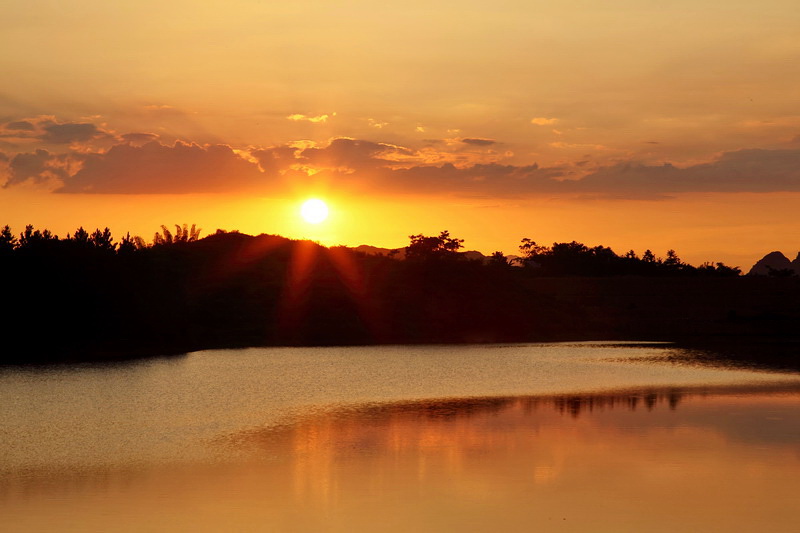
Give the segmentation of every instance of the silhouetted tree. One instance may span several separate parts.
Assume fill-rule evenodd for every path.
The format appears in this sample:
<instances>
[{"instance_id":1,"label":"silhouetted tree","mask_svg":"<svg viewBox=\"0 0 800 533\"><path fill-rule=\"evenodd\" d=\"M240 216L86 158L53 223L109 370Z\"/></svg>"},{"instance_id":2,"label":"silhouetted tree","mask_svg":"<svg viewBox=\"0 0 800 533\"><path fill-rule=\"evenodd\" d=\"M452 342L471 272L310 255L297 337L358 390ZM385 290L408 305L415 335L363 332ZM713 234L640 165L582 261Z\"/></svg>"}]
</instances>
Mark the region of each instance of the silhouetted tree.
<instances>
[{"instance_id":1,"label":"silhouetted tree","mask_svg":"<svg viewBox=\"0 0 800 533\"><path fill-rule=\"evenodd\" d=\"M67 234L67 238L79 244L89 244L89 234L83 227L79 227L71 238L69 234Z\"/></svg>"},{"instance_id":2,"label":"silhouetted tree","mask_svg":"<svg viewBox=\"0 0 800 533\"><path fill-rule=\"evenodd\" d=\"M663 262L664 265L674 267L679 267L682 263L680 259L674 249L671 249L667 251L665 260Z\"/></svg>"},{"instance_id":3,"label":"silhouetted tree","mask_svg":"<svg viewBox=\"0 0 800 533\"><path fill-rule=\"evenodd\" d=\"M0 231L0 253L5 254L9 254L15 248L17 244L17 240L11 231L10 226L6 225Z\"/></svg>"},{"instance_id":4,"label":"silhouetted tree","mask_svg":"<svg viewBox=\"0 0 800 533\"><path fill-rule=\"evenodd\" d=\"M89 241L94 247L96 249L108 252L115 251L116 245L113 241L112 235L110 230L107 226L103 231L96 229L89 238Z\"/></svg>"},{"instance_id":5,"label":"silhouetted tree","mask_svg":"<svg viewBox=\"0 0 800 533\"><path fill-rule=\"evenodd\" d=\"M38 247L51 242L58 241L58 237L54 235L47 229L42 231L34 229L33 225L28 224L25 228L24 232L20 234L18 247L21 249L30 249Z\"/></svg>"},{"instance_id":6,"label":"silhouetted tree","mask_svg":"<svg viewBox=\"0 0 800 533\"><path fill-rule=\"evenodd\" d=\"M170 231L165 225L161 225L162 233L155 232L153 245L164 245L198 241L201 230L194 223L190 229L186 223L182 226L175 224L176 231L174 235Z\"/></svg>"},{"instance_id":7,"label":"silhouetted tree","mask_svg":"<svg viewBox=\"0 0 800 533\"><path fill-rule=\"evenodd\" d=\"M508 258L500 251L496 251L492 253L488 260L488 264L498 267L507 267L511 264Z\"/></svg>"},{"instance_id":8,"label":"silhouetted tree","mask_svg":"<svg viewBox=\"0 0 800 533\"><path fill-rule=\"evenodd\" d=\"M534 241L528 238L523 238L519 247L519 249L524 258L534 260L537 256L542 255L549 252L549 248L539 245Z\"/></svg>"},{"instance_id":9,"label":"silhouetted tree","mask_svg":"<svg viewBox=\"0 0 800 533\"><path fill-rule=\"evenodd\" d=\"M575 241L564 243L555 243L550 247L541 246L529 239L523 239L519 249L524 257L524 263L528 266L535 267L535 272L539 275L561 276L566 275L586 275L590 276L622 274L622 259L614 253L612 249L602 246L589 247L582 243Z\"/></svg>"},{"instance_id":10,"label":"silhouetted tree","mask_svg":"<svg viewBox=\"0 0 800 533\"><path fill-rule=\"evenodd\" d=\"M713 263L706 262L695 269L698 274L703 275L718 276L722 277L729 276L737 276L741 275L741 269L738 267L730 267L721 262Z\"/></svg>"},{"instance_id":11,"label":"silhouetted tree","mask_svg":"<svg viewBox=\"0 0 800 533\"><path fill-rule=\"evenodd\" d=\"M694 269L690 265L683 263L674 249L671 249L667 251L665 259L661 263L662 270L666 273L673 274L679 273L684 274L689 272Z\"/></svg>"},{"instance_id":12,"label":"silhouetted tree","mask_svg":"<svg viewBox=\"0 0 800 533\"><path fill-rule=\"evenodd\" d=\"M131 236L129 232L121 239L117 249L118 254L122 255L126 255L147 247L145 241L139 236Z\"/></svg>"},{"instance_id":13,"label":"silhouetted tree","mask_svg":"<svg viewBox=\"0 0 800 533\"><path fill-rule=\"evenodd\" d=\"M421 234L409 236L410 240L410 244L406 247L406 259L411 260L423 260L455 258L459 249L463 247L464 240L451 237L448 231L442 231L439 236L426 236Z\"/></svg>"},{"instance_id":14,"label":"silhouetted tree","mask_svg":"<svg viewBox=\"0 0 800 533\"><path fill-rule=\"evenodd\" d=\"M176 234L175 238L176 242L193 242L198 240L201 230L200 228L197 228L195 224L191 224L193 225L189 229L185 223L181 229L177 224L176 227Z\"/></svg>"},{"instance_id":15,"label":"silhouetted tree","mask_svg":"<svg viewBox=\"0 0 800 533\"><path fill-rule=\"evenodd\" d=\"M718 275L729 276L737 276L741 275L742 271L739 267L732 267L728 266L721 262L717 262L715 270Z\"/></svg>"}]
</instances>

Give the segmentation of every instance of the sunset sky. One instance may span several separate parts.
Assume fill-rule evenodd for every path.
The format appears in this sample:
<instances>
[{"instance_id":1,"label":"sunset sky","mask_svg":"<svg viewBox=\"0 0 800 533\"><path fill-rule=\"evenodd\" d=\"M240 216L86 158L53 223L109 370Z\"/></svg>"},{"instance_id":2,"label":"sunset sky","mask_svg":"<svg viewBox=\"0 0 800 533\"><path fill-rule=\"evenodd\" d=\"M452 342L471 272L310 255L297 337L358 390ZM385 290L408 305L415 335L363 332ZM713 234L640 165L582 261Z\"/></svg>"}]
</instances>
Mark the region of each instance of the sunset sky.
<instances>
[{"instance_id":1,"label":"sunset sky","mask_svg":"<svg viewBox=\"0 0 800 533\"><path fill-rule=\"evenodd\" d=\"M433 234L445 229L465 240L466 249L515 253L523 236L544 244L568 240L611 246L616 252L675 249L688 262L721 261L747 269L768 251L781 250L792 259L800 248L800 8L798 0L655 1L635 0L541 2L536 0L367 2L362 0L270 2L251 0L205 1L5 0L0 21L0 214L17 234L29 223L62 235L79 227L110 226L116 235L129 231L150 240L160 224L197 223L206 235L219 228L315 239L325 244L405 246L411 233ZM332 213L327 221L313 226L298 216L301 203L312 196L326 200Z\"/></svg>"}]
</instances>

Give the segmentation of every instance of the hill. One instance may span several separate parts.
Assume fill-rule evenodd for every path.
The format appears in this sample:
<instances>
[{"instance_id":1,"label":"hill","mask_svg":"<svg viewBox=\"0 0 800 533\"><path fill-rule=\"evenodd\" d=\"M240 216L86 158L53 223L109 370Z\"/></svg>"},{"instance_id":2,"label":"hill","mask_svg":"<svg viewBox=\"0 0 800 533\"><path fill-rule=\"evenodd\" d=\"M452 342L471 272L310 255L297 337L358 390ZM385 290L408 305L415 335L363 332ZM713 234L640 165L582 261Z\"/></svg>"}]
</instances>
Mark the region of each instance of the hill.
<instances>
[{"instance_id":1,"label":"hill","mask_svg":"<svg viewBox=\"0 0 800 533\"><path fill-rule=\"evenodd\" d=\"M738 270L723 266L698 268L683 264L673 252L671 262L618 256L604 247L589 248L577 243L557 243L552 247L537 246L520 268L513 268L502 255L476 261L456 252L459 239L418 236L406 249L406 259L341 247L327 247L277 236L219 232L199 240L181 232L150 246L124 239L117 247L101 232L63 239L32 233L18 244L0 248L0 276L5 282L0 319L5 333L1 362L14 363L96 360L180 353L201 349L258 346L412 343L510 342L569 340L680 340L748 338L795 339L800 328L800 278L738 276Z\"/></svg>"},{"instance_id":2,"label":"hill","mask_svg":"<svg viewBox=\"0 0 800 533\"><path fill-rule=\"evenodd\" d=\"M750 275L775 276L785 276L800 275L800 252L794 260L790 261L781 251L774 251L767 254L752 267L748 273Z\"/></svg>"}]
</instances>

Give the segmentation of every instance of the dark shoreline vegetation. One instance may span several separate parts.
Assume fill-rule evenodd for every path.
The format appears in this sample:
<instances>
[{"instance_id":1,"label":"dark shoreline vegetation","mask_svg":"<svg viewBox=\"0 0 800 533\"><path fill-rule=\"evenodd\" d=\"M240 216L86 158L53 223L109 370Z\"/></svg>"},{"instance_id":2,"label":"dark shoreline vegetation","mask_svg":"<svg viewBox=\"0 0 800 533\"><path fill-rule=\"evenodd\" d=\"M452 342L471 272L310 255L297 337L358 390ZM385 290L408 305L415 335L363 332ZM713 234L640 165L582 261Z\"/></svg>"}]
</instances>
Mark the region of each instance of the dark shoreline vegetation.
<instances>
[{"instance_id":1,"label":"dark shoreline vegetation","mask_svg":"<svg viewBox=\"0 0 800 533\"><path fill-rule=\"evenodd\" d=\"M437 236L411 235L408 247L380 255L270 235L253 236L220 230L202 239L197 229L184 225L171 232L164 226L151 245L129 234L116 243L108 229L91 233L81 229L63 239L29 225L17 238L7 225L0 233L0 273L5 283L1 317L6 337L0 364L98 361L184 353L202 349L268 346L624 340L661 340L693 345L758 343L762 338L789 348L782 366L795 369L800 323L800 277L742 276L740 270L718 263L695 267L682 262L673 250L662 261L649 251L639 257L631 251L621 257L602 245L592 248L576 242L543 246L523 238L520 259L511 259L498 252L486 258L459 252L464 242L444 232Z\"/></svg>"}]
</instances>

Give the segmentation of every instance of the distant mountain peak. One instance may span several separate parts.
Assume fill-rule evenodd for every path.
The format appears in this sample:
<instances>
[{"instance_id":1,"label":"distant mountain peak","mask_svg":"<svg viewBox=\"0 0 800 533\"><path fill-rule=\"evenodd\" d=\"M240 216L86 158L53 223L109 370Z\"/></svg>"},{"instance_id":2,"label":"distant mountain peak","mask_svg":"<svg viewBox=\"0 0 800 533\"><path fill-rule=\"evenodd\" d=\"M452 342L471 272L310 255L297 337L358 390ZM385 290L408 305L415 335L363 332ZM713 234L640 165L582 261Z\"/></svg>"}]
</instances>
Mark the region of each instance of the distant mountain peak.
<instances>
[{"instance_id":1,"label":"distant mountain peak","mask_svg":"<svg viewBox=\"0 0 800 533\"><path fill-rule=\"evenodd\" d=\"M769 275L770 271L793 270L800 275L800 252L793 263L780 251L774 251L767 254L754 265L749 272L750 275Z\"/></svg>"},{"instance_id":2,"label":"distant mountain peak","mask_svg":"<svg viewBox=\"0 0 800 533\"><path fill-rule=\"evenodd\" d=\"M394 249L390 249L367 245L360 245L352 249L355 251L371 255L393 256L399 259L405 258L405 248ZM489 259L483 253L473 250L467 250L469 251L457 252L466 259L475 260L486 261Z\"/></svg>"},{"instance_id":3,"label":"distant mountain peak","mask_svg":"<svg viewBox=\"0 0 800 533\"><path fill-rule=\"evenodd\" d=\"M370 255L390 256L394 256L402 259L405 255L405 248L391 249L378 247L370 245L360 245L356 247L351 249L358 252Z\"/></svg>"}]
</instances>

